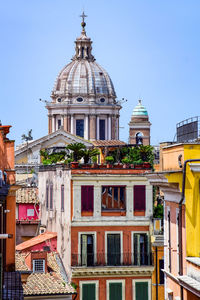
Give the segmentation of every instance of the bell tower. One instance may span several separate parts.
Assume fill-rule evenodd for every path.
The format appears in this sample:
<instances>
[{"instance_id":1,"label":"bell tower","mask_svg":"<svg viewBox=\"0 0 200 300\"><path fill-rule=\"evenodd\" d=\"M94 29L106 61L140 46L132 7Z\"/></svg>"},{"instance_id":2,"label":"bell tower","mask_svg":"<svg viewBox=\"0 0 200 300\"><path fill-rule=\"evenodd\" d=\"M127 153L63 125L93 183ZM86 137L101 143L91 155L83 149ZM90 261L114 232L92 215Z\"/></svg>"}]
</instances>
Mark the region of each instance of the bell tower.
<instances>
[{"instance_id":1,"label":"bell tower","mask_svg":"<svg viewBox=\"0 0 200 300\"><path fill-rule=\"evenodd\" d=\"M150 129L151 123L149 122L149 118L148 113L146 109L142 104L142 100L139 100L137 105L134 109L131 117L131 121L129 123L129 142L130 144L145 145L150 145Z\"/></svg>"}]
</instances>

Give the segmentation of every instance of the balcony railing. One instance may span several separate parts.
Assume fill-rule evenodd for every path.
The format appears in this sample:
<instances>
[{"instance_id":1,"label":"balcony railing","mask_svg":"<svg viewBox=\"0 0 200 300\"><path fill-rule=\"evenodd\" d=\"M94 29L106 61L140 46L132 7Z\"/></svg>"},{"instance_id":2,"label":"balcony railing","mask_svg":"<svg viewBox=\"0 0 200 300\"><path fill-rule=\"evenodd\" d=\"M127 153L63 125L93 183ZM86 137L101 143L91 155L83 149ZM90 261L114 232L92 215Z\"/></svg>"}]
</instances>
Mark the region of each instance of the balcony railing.
<instances>
[{"instance_id":1,"label":"balcony railing","mask_svg":"<svg viewBox=\"0 0 200 300\"><path fill-rule=\"evenodd\" d=\"M152 266L153 264L153 256L151 252L146 253L142 252L144 253L99 253L93 254L95 253L81 254L72 254L72 266L76 267L81 266L89 267L98 266Z\"/></svg>"}]
</instances>

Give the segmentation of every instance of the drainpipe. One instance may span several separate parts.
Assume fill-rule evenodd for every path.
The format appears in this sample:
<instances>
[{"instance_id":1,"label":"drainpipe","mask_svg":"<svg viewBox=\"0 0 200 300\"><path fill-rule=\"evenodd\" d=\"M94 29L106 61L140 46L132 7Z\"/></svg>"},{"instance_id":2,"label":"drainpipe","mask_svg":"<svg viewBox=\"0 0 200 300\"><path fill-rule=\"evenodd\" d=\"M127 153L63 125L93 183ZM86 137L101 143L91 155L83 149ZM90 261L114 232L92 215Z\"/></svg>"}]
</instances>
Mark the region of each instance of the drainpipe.
<instances>
[{"instance_id":1,"label":"drainpipe","mask_svg":"<svg viewBox=\"0 0 200 300\"><path fill-rule=\"evenodd\" d=\"M186 171L187 163L194 162L200 162L200 159L189 159L184 161L183 173L182 184L182 188L181 199L179 203L179 275L183 275L183 256L182 252L183 248L182 241L182 204L185 198L185 189L186 175ZM181 285L181 300L184 300L183 292L183 288Z\"/></svg>"}]
</instances>

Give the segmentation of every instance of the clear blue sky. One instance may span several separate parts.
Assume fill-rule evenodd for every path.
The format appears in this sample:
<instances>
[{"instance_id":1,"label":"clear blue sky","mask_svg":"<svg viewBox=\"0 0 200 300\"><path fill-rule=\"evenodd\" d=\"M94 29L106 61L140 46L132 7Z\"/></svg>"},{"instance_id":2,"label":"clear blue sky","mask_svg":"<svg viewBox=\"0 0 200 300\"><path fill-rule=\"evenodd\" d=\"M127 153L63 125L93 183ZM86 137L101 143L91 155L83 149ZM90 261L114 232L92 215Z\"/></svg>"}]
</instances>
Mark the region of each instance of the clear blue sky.
<instances>
[{"instance_id":1,"label":"clear blue sky","mask_svg":"<svg viewBox=\"0 0 200 300\"><path fill-rule=\"evenodd\" d=\"M0 73L1 101L0 118L3 124L12 124L10 138L16 139L16 144L21 143L21 135L32 128L34 140L47 134L47 112L39 98L50 100L50 95L57 75L61 68L69 62L74 53L74 40L81 32L79 16L83 8L88 16L86 29L87 35L93 39L93 53L98 63L102 65L108 72L112 79L119 99L123 97L128 99L121 111L120 126L125 128L120 129L120 138L126 142L128 138L128 124L132 111L140 96L148 111L152 125L151 132L152 144L157 144L162 141L174 139L176 123L188 117L200 115L200 4L200 0L122 0L75 0L1 0L0 5L0 18L1 56Z\"/></svg>"}]
</instances>

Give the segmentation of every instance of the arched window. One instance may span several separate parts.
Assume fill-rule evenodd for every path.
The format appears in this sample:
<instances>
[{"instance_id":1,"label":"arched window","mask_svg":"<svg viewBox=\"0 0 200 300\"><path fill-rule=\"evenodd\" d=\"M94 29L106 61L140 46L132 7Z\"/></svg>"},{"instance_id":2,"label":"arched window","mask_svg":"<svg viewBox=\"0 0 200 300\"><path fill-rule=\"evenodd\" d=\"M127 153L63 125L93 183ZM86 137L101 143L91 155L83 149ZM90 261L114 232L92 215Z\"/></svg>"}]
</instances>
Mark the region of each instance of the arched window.
<instances>
[{"instance_id":1,"label":"arched window","mask_svg":"<svg viewBox=\"0 0 200 300\"><path fill-rule=\"evenodd\" d=\"M140 132L139 131L136 135L136 144L139 145L143 145L143 134Z\"/></svg>"},{"instance_id":2,"label":"arched window","mask_svg":"<svg viewBox=\"0 0 200 300\"><path fill-rule=\"evenodd\" d=\"M84 47L82 47L81 50L81 57L84 58Z\"/></svg>"}]
</instances>

